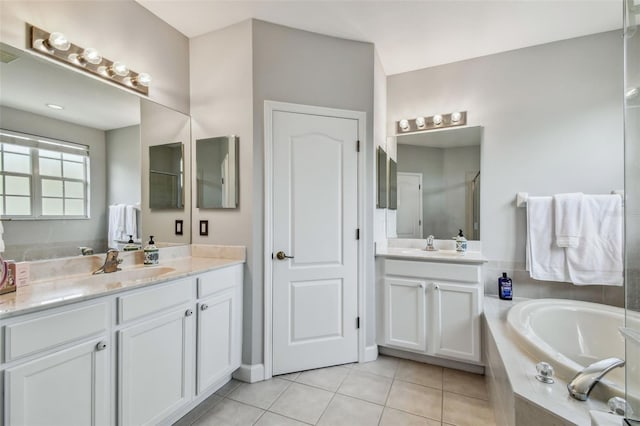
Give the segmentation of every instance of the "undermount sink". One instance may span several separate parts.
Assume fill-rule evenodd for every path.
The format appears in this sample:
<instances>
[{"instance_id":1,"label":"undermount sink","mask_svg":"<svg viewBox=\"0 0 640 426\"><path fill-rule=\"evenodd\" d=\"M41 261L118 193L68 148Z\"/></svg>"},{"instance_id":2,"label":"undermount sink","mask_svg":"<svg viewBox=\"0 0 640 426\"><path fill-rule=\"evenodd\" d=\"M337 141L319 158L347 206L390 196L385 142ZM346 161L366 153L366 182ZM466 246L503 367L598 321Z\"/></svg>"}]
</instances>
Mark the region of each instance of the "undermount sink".
<instances>
[{"instance_id":1,"label":"undermount sink","mask_svg":"<svg viewBox=\"0 0 640 426\"><path fill-rule=\"evenodd\" d=\"M126 269L111 273L104 273L90 276L82 279L74 280L75 283L80 284L105 284L111 282L117 282L134 281L158 277L162 276L175 271L175 269L170 267L147 267L145 268L138 268Z\"/></svg>"}]
</instances>

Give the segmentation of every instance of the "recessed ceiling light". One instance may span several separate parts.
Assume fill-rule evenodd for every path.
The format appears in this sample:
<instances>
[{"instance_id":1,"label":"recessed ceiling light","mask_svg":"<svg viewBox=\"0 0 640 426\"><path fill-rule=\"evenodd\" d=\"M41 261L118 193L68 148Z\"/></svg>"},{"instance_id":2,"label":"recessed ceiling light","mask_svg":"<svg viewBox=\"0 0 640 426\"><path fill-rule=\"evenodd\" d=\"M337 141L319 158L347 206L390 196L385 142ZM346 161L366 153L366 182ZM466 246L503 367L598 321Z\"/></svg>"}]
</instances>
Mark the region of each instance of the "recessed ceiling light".
<instances>
[{"instance_id":1,"label":"recessed ceiling light","mask_svg":"<svg viewBox=\"0 0 640 426\"><path fill-rule=\"evenodd\" d=\"M56 104L52 104L50 103L45 105L48 106L46 107L57 110L61 110L65 108L64 107Z\"/></svg>"}]
</instances>

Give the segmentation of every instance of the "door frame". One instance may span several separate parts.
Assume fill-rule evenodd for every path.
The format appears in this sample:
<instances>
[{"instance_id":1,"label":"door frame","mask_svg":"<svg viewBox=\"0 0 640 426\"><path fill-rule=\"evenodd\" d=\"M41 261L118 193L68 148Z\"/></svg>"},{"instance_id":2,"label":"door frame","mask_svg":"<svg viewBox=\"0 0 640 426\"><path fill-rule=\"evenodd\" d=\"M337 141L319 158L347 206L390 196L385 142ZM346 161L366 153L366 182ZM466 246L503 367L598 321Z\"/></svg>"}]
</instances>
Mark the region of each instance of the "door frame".
<instances>
[{"instance_id":1,"label":"door frame","mask_svg":"<svg viewBox=\"0 0 640 426\"><path fill-rule=\"evenodd\" d=\"M366 336L365 293L365 248L367 247L368 233L364 232L365 216L366 172L365 161L367 157L366 112L336 109L323 107L264 100L264 192L265 196L264 225L264 307L264 351L263 355L264 369L264 380L271 379L273 371L273 323L272 319L273 301L273 270L272 266L273 234L273 134L273 112L284 112L315 115L356 120L358 124L358 132L360 143L360 151L357 157L357 189L358 193L357 200L358 209L357 216L357 225L360 230L360 241L358 245L357 266L357 313L360 320L360 327L358 331L358 360L362 363L365 359Z\"/></svg>"}]
</instances>

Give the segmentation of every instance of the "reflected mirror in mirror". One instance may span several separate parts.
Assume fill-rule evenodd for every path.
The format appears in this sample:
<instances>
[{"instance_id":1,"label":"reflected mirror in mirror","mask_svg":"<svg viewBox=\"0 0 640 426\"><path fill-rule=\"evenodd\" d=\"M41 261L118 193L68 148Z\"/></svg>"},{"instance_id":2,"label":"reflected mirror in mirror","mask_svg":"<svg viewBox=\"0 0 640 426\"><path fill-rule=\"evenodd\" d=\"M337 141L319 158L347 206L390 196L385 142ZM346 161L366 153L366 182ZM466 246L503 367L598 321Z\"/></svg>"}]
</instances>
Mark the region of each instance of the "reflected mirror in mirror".
<instances>
[{"instance_id":1,"label":"reflected mirror in mirror","mask_svg":"<svg viewBox=\"0 0 640 426\"><path fill-rule=\"evenodd\" d=\"M385 151L380 147L378 147L377 152L377 201L376 208L387 208L387 155Z\"/></svg>"},{"instance_id":2,"label":"reflected mirror in mirror","mask_svg":"<svg viewBox=\"0 0 640 426\"><path fill-rule=\"evenodd\" d=\"M239 192L239 160L238 156L239 138L235 136L223 136L214 138L198 139L196 144L197 207L202 209L219 208L238 208Z\"/></svg>"},{"instance_id":3,"label":"reflected mirror in mirror","mask_svg":"<svg viewBox=\"0 0 640 426\"><path fill-rule=\"evenodd\" d=\"M425 238L431 234L440 239L449 239L457 235L458 229L463 229L465 237L470 240L480 240L480 169L482 126L478 126L397 136L397 238Z\"/></svg>"},{"instance_id":4,"label":"reflected mirror in mirror","mask_svg":"<svg viewBox=\"0 0 640 426\"><path fill-rule=\"evenodd\" d=\"M397 163L394 159L389 159L388 184L388 208L391 210L397 210Z\"/></svg>"},{"instance_id":5,"label":"reflected mirror in mirror","mask_svg":"<svg viewBox=\"0 0 640 426\"><path fill-rule=\"evenodd\" d=\"M168 144L149 146L149 159L150 163L149 176L149 207L152 209L183 209L184 205L183 189L184 173L183 144L179 142Z\"/></svg>"}]
</instances>

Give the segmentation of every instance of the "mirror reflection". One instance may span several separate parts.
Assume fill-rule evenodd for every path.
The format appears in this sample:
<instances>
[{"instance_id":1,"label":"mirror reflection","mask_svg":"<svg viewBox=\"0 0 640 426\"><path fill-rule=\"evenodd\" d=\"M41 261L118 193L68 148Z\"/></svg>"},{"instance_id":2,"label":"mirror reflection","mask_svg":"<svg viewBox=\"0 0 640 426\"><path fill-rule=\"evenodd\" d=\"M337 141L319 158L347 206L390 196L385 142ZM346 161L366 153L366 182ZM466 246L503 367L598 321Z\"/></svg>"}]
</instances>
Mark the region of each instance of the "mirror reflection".
<instances>
[{"instance_id":1,"label":"mirror reflection","mask_svg":"<svg viewBox=\"0 0 640 426\"><path fill-rule=\"evenodd\" d=\"M141 136L145 119L141 119L141 101L139 97L0 42L3 60L0 64L0 127L3 131L0 152L5 161L0 163L2 217L5 258L21 261L81 255L80 247L90 247L94 253L104 252L109 247L118 248L125 244L130 233L137 240L155 231L153 221L141 219L141 209L144 205ZM155 104L157 108L171 112L172 116L189 117ZM188 237L190 228L185 226Z\"/></svg>"},{"instance_id":2,"label":"mirror reflection","mask_svg":"<svg viewBox=\"0 0 640 426\"><path fill-rule=\"evenodd\" d=\"M431 234L440 239L449 239L457 235L458 229L463 229L465 237L470 240L480 240L480 167L482 128L477 126L397 136L397 238L425 238Z\"/></svg>"},{"instance_id":3,"label":"mirror reflection","mask_svg":"<svg viewBox=\"0 0 640 426\"><path fill-rule=\"evenodd\" d=\"M197 140L196 147L197 207L202 209L213 208L237 208L239 199L239 165L238 150L239 139L235 136L224 136Z\"/></svg>"},{"instance_id":4,"label":"mirror reflection","mask_svg":"<svg viewBox=\"0 0 640 426\"><path fill-rule=\"evenodd\" d=\"M377 199L376 208L387 208L387 200L388 196L387 191L387 155L385 150L378 146L376 159L377 163Z\"/></svg>"},{"instance_id":5,"label":"mirror reflection","mask_svg":"<svg viewBox=\"0 0 640 426\"><path fill-rule=\"evenodd\" d=\"M149 159L150 163L149 176L149 207L152 209L182 209L184 206L183 187L184 178L183 143L178 142L174 143L151 146L149 148Z\"/></svg>"}]
</instances>

